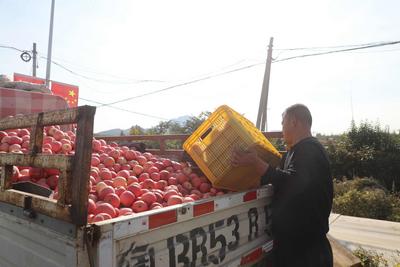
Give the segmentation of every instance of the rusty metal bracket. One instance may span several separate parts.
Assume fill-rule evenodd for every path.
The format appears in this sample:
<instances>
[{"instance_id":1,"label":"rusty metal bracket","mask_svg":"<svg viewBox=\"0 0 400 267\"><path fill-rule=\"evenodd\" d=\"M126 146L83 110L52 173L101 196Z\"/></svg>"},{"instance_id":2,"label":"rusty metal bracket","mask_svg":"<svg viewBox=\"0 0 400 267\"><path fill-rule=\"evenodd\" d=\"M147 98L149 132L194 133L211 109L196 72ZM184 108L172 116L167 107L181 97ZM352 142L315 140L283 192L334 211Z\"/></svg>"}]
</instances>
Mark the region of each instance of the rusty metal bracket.
<instances>
[{"instance_id":1,"label":"rusty metal bracket","mask_svg":"<svg viewBox=\"0 0 400 267\"><path fill-rule=\"evenodd\" d=\"M32 145L31 151L31 155L34 156L38 153L41 153L43 137L43 112L37 114L37 119L36 123L32 128L32 134L34 134L34 142Z\"/></svg>"},{"instance_id":2,"label":"rusty metal bracket","mask_svg":"<svg viewBox=\"0 0 400 267\"><path fill-rule=\"evenodd\" d=\"M33 210L32 209L32 197L30 196L25 196L24 199L24 203L23 212L24 216L28 217L28 218L32 219L36 218L37 213Z\"/></svg>"},{"instance_id":3,"label":"rusty metal bracket","mask_svg":"<svg viewBox=\"0 0 400 267\"><path fill-rule=\"evenodd\" d=\"M89 266L91 267L95 267L94 251L93 248L95 246L99 239L100 233L99 234L99 229L94 225L84 226L84 240L88 255L89 262Z\"/></svg>"}]
</instances>

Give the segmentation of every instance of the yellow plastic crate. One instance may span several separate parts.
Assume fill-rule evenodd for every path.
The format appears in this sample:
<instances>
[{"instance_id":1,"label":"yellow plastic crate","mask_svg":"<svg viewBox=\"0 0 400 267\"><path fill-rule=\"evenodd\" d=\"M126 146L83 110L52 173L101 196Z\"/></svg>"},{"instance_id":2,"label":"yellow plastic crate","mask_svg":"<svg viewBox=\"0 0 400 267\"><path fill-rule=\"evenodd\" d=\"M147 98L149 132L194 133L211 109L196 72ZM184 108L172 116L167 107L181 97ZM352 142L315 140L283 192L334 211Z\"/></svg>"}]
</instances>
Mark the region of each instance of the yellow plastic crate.
<instances>
[{"instance_id":1,"label":"yellow plastic crate","mask_svg":"<svg viewBox=\"0 0 400 267\"><path fill-rule=\"evenodd\" d=\"M231 162L232 152L234 148L245 150L253 146L256 148L258 155L273 167L277 166L282 156L260 131L248 120L228 106L223 105L210 115L210 117L200 125L198 129L187 139L183 145L184 150L188 153L215 187L238 191L253 188L259 185L260 178L252 167L232 167Z\"/></svg>"}]
</instances>

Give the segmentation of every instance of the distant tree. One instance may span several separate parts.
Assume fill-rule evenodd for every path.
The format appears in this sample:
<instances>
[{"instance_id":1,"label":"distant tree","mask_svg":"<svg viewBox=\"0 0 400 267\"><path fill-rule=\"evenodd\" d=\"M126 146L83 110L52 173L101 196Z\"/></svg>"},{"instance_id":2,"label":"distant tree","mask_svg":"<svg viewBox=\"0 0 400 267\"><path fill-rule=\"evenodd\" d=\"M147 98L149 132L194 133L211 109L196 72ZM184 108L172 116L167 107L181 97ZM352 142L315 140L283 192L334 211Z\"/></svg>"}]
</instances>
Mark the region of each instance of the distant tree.
<instances>
[{"instance_id":1,"label":"distant tree","mask_svg":"<svg viewBox=\"0 0 400 267\"><path fill-rule=\"evenodd\" d=\"M159 122L159 124L149 129L148 128L147 134L153 135L168 134L190 134L194 132L200 125L202 123L210 116L211 112L206 111L200 113L199 116L192 116L182 124L179 123L172 120Z\"/></svg>"},{"instance_id":2,"label":"distant tree","mask_svg":"<svg viewBox=\"0 0 400 267\"><path fill-rule=\"evenodd\" d=\"M399 134L394 133L390 133L388 128L382 129L379 124L373 125L367 122L362 123L357 127L353 121L350 130L334 142L329 142L328 151L332 164L332 170L335 177L340 177L344 176L350 178L358 176L360 177L371 176L380 181L387 189L400 191L400 149Z\"/></svg>"},{"instance_id":3,"label":"distant tree","mask_svg":"<svg viewBox=\"0 0 400 267\"><path fill-rule=\"evenodd\" d=\"M159 122L157 125L145 131L144 129L137 125L131 127L130 132L131 135L139 135L143 134L152 135L178 134L191 134L210 116L211 112L206 111L200 113L199 116L192 116L186 121L182 124L172 120ZM182 142L179 140L170 140L166 142L167 148L178 149L182 148ZM159 143L152 141L145 141L146 147L151 148L159 148Z\"/></svg>"},{"instance_id":4,"label":"distant tree","mask_svg":"<svg viewBox=\"0 0 400 267\"><path fill-rule=\"evenodd\" d=\"M206 111L199 113L199 116L191 116L184 124L184 128L183 126L184 131L183 133L187 134L191 134L211 115L211 112L207 111Z\"/></svg>"},{"instance_id":5,"label":"distant tree","mask_svg":"<svg viewBox=\"0 0 400 267\"><path fill-rule=\"evenodd\" d=\"M147 131L148 134L153 135L173 134L177 134L182 132L182 130L180 124L171 120L167 121L163 121L161 122L157 125L151 128Z\"/></svg>"},{"instance_id":6,"label":"distant tree","mask_svg":"<svg viewBox=\"0 0 400 267\"><path fill-rule=\"evenodd\" d=\"M122 130L121 129L120 136L124 136L124 131Z\"/></svg>"},{"instance_id":7,"label":"distant tree","mask_svg":"<svg viewBox=\"0 0 400 267\"><path fill-rule=\"evenodd\" d=\"M135 125L131 127L129 131L129 134L132 135L142 135L146 132L145 131L143 128L138 125Z\"/></svg>"}]
</instances>

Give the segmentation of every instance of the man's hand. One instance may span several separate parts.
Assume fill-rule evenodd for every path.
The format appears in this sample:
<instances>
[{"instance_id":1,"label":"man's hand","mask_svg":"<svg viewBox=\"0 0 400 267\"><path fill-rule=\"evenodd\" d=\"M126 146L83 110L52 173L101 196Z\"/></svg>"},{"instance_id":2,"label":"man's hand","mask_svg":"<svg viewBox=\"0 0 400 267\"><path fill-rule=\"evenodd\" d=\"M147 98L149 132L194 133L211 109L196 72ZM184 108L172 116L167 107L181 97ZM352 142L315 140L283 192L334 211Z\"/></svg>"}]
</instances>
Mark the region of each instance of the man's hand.
<instances>
[{"instance_id":1,"label":"man's hand","mask_svg":"<svg viewBox=\"0 0 400 267\"><path fill-rule=\"evenodd\" d=\"M241 150L239 149L235 149L233 150L232 159L232 165L235 167L253 165L255 165L255 161L256 162L258 157L257 152L254 148L251 148L246 151Z\"/></svg>"},{"instance_id":2,"label":"man's hand","mask_svg":"<svg viewBox=\"0 0 400 267\"><path fill-rule=\"evenodd\" d=\"M260 158L259 158L256 150L253 146L246 151L243 151L238 149L234 149L232 155L232 165L235 167L247 166L251 166L255 168L258 174L261 176L266 172L269 166L269 164L264 161Z\"/></svg>"}]
</instances>

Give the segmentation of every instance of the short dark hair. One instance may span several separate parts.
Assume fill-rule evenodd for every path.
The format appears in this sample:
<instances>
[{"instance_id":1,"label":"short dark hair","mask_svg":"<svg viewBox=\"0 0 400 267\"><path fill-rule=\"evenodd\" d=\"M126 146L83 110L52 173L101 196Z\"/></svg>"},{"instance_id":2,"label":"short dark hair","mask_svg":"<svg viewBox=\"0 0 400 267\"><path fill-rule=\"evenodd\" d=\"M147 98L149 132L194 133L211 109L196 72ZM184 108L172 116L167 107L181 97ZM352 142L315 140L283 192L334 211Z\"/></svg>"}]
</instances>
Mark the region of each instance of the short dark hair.
<instances>
[{"instance_id":1,"label":"short dark hair","mask_svg":"<svg viewBox=\"0 0 400 267\"><path fill-rule=\"evenodd\" d=\"M303 123L311 127L312 125L312 118L311 113L307 107L308 106L306 106L302 104L294 104L286 109L284 113L285 115L292 116Z\"/></svg>"}]
</instances>

